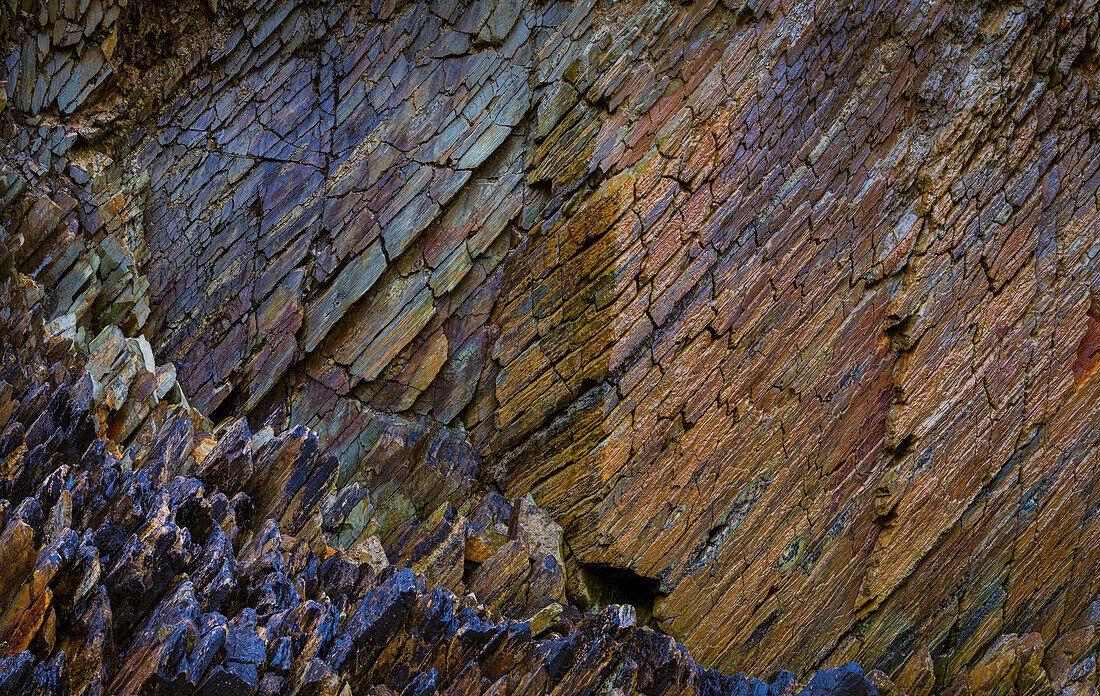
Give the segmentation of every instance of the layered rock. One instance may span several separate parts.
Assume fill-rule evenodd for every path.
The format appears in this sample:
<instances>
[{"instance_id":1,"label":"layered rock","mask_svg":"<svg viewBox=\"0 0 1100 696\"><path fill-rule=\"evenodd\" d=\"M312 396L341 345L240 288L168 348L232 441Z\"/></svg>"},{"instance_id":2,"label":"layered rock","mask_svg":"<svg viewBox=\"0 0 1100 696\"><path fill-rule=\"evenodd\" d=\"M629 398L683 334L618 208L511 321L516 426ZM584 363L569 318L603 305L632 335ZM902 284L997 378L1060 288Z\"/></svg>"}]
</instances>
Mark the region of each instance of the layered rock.
<instances>
[{"instance_id":1,"label":"layered rock","mask_svg":"<svg viewBox=\"0 0 1100 696\"><path fill-rule=\"evenodd\" d=\"M172 364L190 401L220 422L247 415L253 430L307 425L337 462L305 475L326 505L319 526L348 549L375 534L390 540L398 510L416 508L432 539L493 538L503 507L466 502L478 476L512 500L529 494L563 529L564 598L584 608L630 599L652 625L681 640L703 664L764 675L784 666L799 674L856 659L904 692L1090 690L1098 571L1096 460L1100 187L1100 19L1094 2L715 2L282 2L186 3L167 19L152 3L65 3L6 16L5 181L9 228L29 241L16 266L73 289L50 325L83 347L112 323L128 341L145 334L160 364ZM283 524L303 525L311 503L284 492L262 502ZM151 302L102 322L97 297L128 302L147 275ZM459 591L453 548L440 555L436 580ZM77 79L76 103L49 96ZM110 235L127 240L121 256L101 245ZM510 569L504 543L490 557ZM113 258L135 260L118 275Z\"/></svg>"},{"instance_id":2,"label":"layered rock","mask_svg":"<svg viewBox=\"0 0 1100 696\"><path fill-rule=\"evenodd\" d=\"M90 356L74 353L72 339L49 334L43 328L44 289L15 271L6 255L0 332L0 689L18 696L125 694L289 694L462 695L619 693L780 696L877 696L876 688L855 664L821 671L801 691L789 671L768 682L701 669L675 640L637 625L633 607L616 605L586 616L564 602L561 530L540 508L522 498L510 503L493 491L476 496L461 464L472 463L437 445L412 462L388 470L381 489L332 501L323 497L339 470L337 457L321 454L316 434L300 427L276 435L268 428L253 436L243 419L224 424L211 436L201 431L208 424L183 402L174 404L166 423L147 412L141 423L153 440L135 439L123 453L112 434L135 413L99 395L128 393L122 369L102 388L103 365L133 364L117 356L139 340L113 338L114 326L90 344ZM361 505L400 495L421 508L448 494L465 499L458 513L445 501L424 520L413 512L363 513L372 531L387 529L386 544L347 522L355 516L337 513L344 526L330 530L333 510L355 496ZM17 284L38 292L17 292Z\"/></svg>"}]
</instances>

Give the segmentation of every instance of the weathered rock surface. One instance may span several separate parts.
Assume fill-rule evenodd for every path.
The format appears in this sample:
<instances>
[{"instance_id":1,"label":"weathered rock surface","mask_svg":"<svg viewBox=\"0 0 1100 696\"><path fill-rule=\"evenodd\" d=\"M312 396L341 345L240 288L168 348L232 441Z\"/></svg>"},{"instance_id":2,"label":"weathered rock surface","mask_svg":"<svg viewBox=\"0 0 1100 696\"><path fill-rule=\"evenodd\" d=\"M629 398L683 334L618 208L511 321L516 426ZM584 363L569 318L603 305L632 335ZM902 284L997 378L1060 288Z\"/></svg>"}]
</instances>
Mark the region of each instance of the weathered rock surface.
<instances>
[{"instance_id":1,"label":"weathered rock surface","mask_svg":"<svg viewBox=\"0 0 1100 696\"><path fill-rule=\"evenodd\" d=\"M151 442L136 441L123 454L110 433L133 412L97 396L102 364L115 364L133 339L93 340L89 357L73 354L72 339L48 335L42 327L42 288L35 303L13 286L35 282L14 272L8 263L0 338L0 678L0 690L14 696L137 694L499 695L506 694L678 694L759 696L878 696L856 664L817 673L800 692L791 672L781 672L768 682L701 669L674 639L638 625L634 607L615 604L586 616L565 602L560 528L529 500L506 501L495 491L469 497L470 489L432 480L429 473L469 463L437 445L406 466L407 477L386 477L387 492L349 487L337 502L323 499L339 469L337 457L321 454L316 434L303 428L251 434L244 419L227 423L211 436L200 431L208 424L178 403L165 423L147 413L141 427L151 430ZM402 490L411 505L433 504L442 491L469 496L458 512L445 501L426 519L411 510L360 514L371 531L383 531L386 544L322 502L370 504Z\"/></svg>"},{"instance_id":2,"label":"weathered rock surface","mask_svg":"<svg viewBox=\"0 0 1100 696\"><path fill-rule=\"evenodd\" d=\"M496 610L544 622L555 611L540 597L586 609L625 601L709 666L762 674L861 662L886 692L1092 692L1100 604L1099 441L1100 376L1100 13L1094 0L839 3L831 0L736 2L353 2L239 0L180 4L95 0L14 6L0 17L6 82L0 184L6 239L27 305L44 302L47 333L89 351L96 405L131 466L148 458L155 485L169 486L181 438L216 458L192 457L183 474L245 493L258 516L295 538L318 533L355 558L376 558L379 544L437 585L473 593ZM558 555L545 551L555 527L523 516L527 494L563 531ZM50 423L20 423L4 440L39 442ZM223 680L251 680L252 670L225 667Z\"/></svg>"}]
</instances>

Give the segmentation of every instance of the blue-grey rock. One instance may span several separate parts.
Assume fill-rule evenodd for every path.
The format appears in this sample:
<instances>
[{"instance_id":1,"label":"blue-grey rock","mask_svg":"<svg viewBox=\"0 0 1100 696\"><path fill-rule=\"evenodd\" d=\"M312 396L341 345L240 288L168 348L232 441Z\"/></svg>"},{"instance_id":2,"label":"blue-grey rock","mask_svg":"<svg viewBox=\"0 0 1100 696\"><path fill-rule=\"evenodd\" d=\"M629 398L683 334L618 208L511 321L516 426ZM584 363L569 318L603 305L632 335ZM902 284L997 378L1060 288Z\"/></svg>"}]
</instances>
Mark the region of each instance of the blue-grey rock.
<instances>
[{"instance_id":1,"label":"blue-grey rock","mask_svg":"<svg viewBox=\"0 0 1100 696\"><path fill-rule=\"evenodd\" d=\"M96 80L104 66L105 60L103 53L98 47L91 47L86 49L82 57L74 67L70 76L58 93L57 100L59 108L66 113L70 113L78 107L82 98L87 96L87 88Z\"/></svg>"}]
</instances>

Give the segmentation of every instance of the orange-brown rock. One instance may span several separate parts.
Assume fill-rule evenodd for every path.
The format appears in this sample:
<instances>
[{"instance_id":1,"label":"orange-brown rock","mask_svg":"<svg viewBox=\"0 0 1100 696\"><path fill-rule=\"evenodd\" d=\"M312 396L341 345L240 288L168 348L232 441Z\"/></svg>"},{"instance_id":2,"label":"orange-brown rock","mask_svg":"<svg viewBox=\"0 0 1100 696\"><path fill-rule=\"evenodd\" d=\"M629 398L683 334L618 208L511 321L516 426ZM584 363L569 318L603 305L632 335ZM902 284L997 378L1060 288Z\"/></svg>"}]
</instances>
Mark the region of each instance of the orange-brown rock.
<instances>
[{"instance_id":1,"label":"orange-brown rock","mask_svg":"<svg viewBox=\"0 0 1100 696\"><path fill-rule=\"evenodd\" d=\"M1094 0L1008 2L783 0L660 2L477 0L458 2L185 2L170 11L143 0L100 0L3 13L0 192L5 327L90 353L83 387L120 459L167 487L179 475L226 488L225 534L257 535L245 508L322 548L365 554L373 538L435 583L526 619L559 602L589 609L626 602L706 665L764 675L783 667L807 675L856 660L902 693L1093 693L1100 600L1100 418L1100 12ZM0 454L14 495L26 496L58 462L41 460L59 426L22 384L19 406L0 390ZM182 568L192 551L163 518L137 535ZM562 530L557 550L510 517L530 497ZM292 672L324 693L333 677L310 657ZM239 421L251 439L195 448ZM113 620L136 631L145 607L121 603ZM116 688L144 679L153 664L132 662ZM133 570L125 582L164 590L166 580ZM585 688L591 681L560 675L553 689ZM545 691L551 684L533 671L521 688ZM0 578L0 602L24 585ZM2 552L27 565L20 544Z\"/></svg>"},{"instance_id":2,"label":"orange-brown rock","mask_svg":"<svg viewBox=\"0 0 1100 696\"><path fill-rule=\"evenodd\" d=\"M588 616L560 603L564 583L560 560L560 529L530 500L505 501L497 492L485 492L468 521L443 502L431 516L410 515L391 533L388 552L374 535L348 552L329 546L320 501L312 498L311 471L335 457L317 457L315 435L298 427L278 436L265 429L253 436L241 420L193 442L193 423L176 419L155 427L154 445L132 460L116 457L119 445L78 424L99 417L82 356L71 354L69 342L44 338L39 304L31 331L4 325L0 368L4 397L18 402L21 417L50 418L56 429L45 444L28 441L34 431L8 432L0 488L12 498L0 498L0 557L6 560L0 620L0 693L16 695L177 694L477 694L528 693L532 686L561 693L616 693L760 696L787 696L799 689L790 672L780 672L769 683L699 668L679 643L638 625L633 608L614 604ZM854 663L818 673L800 693L804 696L874 696L874 688ZM269 502L292 493L287 511L304 511L309 520L296 538L263 513L240 487ZM497 534L503 527L512 538L473 568L464 565L463 540L472 532ZM19 487L24 471L8 465L28 451L45 465L31 486ZM461 587L466 580L489 599L492 610L470 593L461 598L440 584ZM188 450L211 484L178 472L188 468ZM427 456L429 466L446 467L448 454L437 446ZM286 468L290 475L265 482L252 474ZM242 475L224 477L225 469L250 460ZM425 489L402 487L417 505ZM424 573L388 563L387 554ZM504 566L514 570L504 577L494 571Z\"/></svg>"}]
</instances>

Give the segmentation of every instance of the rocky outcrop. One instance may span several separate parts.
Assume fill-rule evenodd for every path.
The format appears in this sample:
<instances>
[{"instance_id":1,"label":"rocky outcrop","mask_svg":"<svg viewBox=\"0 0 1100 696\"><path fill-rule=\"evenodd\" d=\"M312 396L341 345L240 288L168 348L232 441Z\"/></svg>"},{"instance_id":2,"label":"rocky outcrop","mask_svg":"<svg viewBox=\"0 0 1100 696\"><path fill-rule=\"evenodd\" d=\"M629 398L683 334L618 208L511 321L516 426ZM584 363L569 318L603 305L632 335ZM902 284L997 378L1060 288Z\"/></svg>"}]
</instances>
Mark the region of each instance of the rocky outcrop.
<instances>
[{"instance_id":1,"label":"rocky outcrop","mask_svg":"<svg viewBox=\"0 0 1100 696\"><path fill-rule=\"evenodd\" d=\"M42 320L82 350L98 341L134 358L145 377L130 425L112 425L121 444L163 430L171 409L206 413L220 425L247 418L247 428L315 429L318 466L295 470L291 450L263 471L283 488L248 491L246 423L199 436L220 449L208 472L215 485L238 486L295 538L311 525L348 553L375 534L414 568L428 537L439 554L419 569L458 593L477 580L465 560L481 563L483 583L523 574L522 584L583 609L631 601L644 621L682 642L705 665L762 674L860 661L888 692L1088 692L1094 686L1100 362L1100 14L1093 2L52 2L3 16L7 101L2 165L6 231L22 237L17 270L45 281L61 298ZM502 523L528 494L563 529L555 570L526 567ZM523 593L496 596L497 607L528 614L545 610Z\"/></svg>"},{"instance_id":2,"label":"rocky outcrop","mask_svg":"<svg viewBox=\"0 0 1100 696\"><path fill-rule=\"evenodd\" d=\"M560 527L528 499L507 500L491 490L475 496L460 446L433 443L420 457L396 452L374 491L348 485L337 500L324 498L340 471L337 457L321 454L317 434L300 427L275 435L269 428L253 435L243 418L204 434L209 423L183 402L173 404L164 423L149 411L139 420L150 441L137 436L125 450L113 439L119 425L134 421L134 404L146 404L143 369L156 376L164 371L141 361L147 345L111 326L89 345L90 356L74 353L72 339L50 335L42 325L44 288L13 271L5 255L5 301L0 338L0 688L13 696L136 694L498 695L505 694L730 694L748 696L877 696L876 688L855 664L820 672L800 691L792 673L783 671L768 682L701 669L675 640L638 625L634 608L617 604L585 616L566 602ZM464 500L457 512L445 496ZM352 502L367 511L339 511ZM414 509L393 506L398 496ZM439 503L430 517L418 512Z\"/></svg>"}]
</instances>

